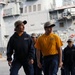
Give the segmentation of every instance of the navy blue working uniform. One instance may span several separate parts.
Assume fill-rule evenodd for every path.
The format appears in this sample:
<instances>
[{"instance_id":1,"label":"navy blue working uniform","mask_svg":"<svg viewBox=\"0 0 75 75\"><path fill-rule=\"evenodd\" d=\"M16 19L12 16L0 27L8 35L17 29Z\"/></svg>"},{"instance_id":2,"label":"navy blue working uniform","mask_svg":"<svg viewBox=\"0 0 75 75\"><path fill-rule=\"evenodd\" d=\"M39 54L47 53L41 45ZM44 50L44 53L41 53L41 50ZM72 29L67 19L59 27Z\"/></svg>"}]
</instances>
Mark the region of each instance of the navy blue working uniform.
<instances>
[{"instance_id":1,"label":"navy blue working uniform","mask_svg":"<svg viewBox=\"0 0 75 75\"><path fill-rule=\"evenodd\" d=\"M72 47L69 47L68 44L66 48L65 46L65 49L63 51L63 66L62 75L75 75L75 47L73 43Z\"/></svg>"},{"instance_id":2,"label":"navy blue working uniform","mask_svg":"<svg viewBox=\"0 0 75 75\"><path fill-rule=\"evenodd\" d=\"M34 54L34 49L32 40L30 36L25 32L20 36L15 32L10 38L10 39L7 46L7 60L10 61L12 60L12 53L14 55L13 58L12 65L11 63L10 75L17 75L18 73L18 71L21 67L22 65L26 74L27 75L33 75L34 74L33 65L34 64L30 64L27 62L31 59L34 59L35 55Z\"/></svg>"}]
</instances>

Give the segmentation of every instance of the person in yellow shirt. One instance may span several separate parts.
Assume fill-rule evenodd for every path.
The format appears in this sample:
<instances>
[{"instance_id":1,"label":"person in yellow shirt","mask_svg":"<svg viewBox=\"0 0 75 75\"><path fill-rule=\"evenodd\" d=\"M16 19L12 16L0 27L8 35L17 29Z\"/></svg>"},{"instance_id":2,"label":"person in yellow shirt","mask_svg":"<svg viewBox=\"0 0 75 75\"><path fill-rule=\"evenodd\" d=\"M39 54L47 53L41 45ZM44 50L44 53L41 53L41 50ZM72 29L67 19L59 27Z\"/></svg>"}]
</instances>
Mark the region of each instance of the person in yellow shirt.
<instances>
[{"instance_id":1,"label":"person in yellow shirt","mask_svg":"<svg viewBox=\"0 0 75 75\"><path fill-rule=\"evenodd\" d=\"M37 55L37 59L38 67L41 68L42 66L40 62L40 50L43 56L43 59L44 63L43 61L44 71L44 75L57 75L58 69L58 67L62 67L62 52L61 45L62 47L62 42L59 36L53 33L52 30L52 28L56 25L54 24L49 23L51 22L46 22L44 25L45 33L38 38L36 43L35 46L36 50L37 49L36 53Z\"/></svg>"}]
</instances>

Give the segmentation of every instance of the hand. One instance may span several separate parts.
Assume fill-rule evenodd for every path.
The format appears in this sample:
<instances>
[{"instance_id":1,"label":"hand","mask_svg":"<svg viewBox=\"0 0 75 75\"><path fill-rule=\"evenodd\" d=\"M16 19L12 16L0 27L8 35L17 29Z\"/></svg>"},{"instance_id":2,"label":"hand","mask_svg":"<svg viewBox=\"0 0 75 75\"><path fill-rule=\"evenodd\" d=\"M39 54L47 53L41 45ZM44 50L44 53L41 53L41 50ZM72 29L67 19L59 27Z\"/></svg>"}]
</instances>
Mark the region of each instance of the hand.
<instances>
[{"instance_id":1,"label":"hand","mask_svg":"<svg viewBox=\"0 0 75 75\"><path fill-rule=\"evenodd\" d=\"M41 68L42 68L42 64L39 62L37 62L38 67Z\"/></svg>"},{"instance_id":2,"label":"hand","mask_svg":"<svg viewBox=\"0 0 75 75\"><path fill-rule=\"evenodd\" d=\"M61 68L63 66L63 62L59 62L59 67Z\"/></svg>"},{"instance_id":3,"label":"hand","mask_svg":"<svg viewBox=\"0 0 75 75\"><path fill-rule=\"evenodd\" d=\"M12 62L13 61L8 61L8 65L11 66Z\"/></svg>"},{"instance_id":4,"label":"hand","mask_svg":"<svg viewBox=\"0 0 75 75\"><path fill-rule=\"evenodd\" d=\"M33 64L34 62L33 58L32 60L31 58L29 61L29 64Z\"/></svg>"}]
</instances>

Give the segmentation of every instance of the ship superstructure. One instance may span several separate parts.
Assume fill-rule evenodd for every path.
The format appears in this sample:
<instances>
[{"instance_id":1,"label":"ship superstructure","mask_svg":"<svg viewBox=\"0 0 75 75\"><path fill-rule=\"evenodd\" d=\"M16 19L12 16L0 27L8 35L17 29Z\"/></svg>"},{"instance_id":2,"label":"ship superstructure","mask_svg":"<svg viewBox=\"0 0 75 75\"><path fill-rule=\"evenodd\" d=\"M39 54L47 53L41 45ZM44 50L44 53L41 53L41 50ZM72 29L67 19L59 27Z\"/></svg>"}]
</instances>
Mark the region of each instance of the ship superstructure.
<instances>
[{"instance_id":1,"label":"ship superstructure","mask_svg":"<svg viewBox=\"0 0 75 75\"><path fill-rule=\"evenodd\" d=\"M14 22L18 20L27 20L27 23L25 27L25 31L30 34L34 32L37 34L41 34L44 33L44 28L43 26L46 21L54 22L56 26L54 28L54 32L60 36L63 42L64 40L65 44L68 38L74 38L75 40L75 32L74 34L75 30L75 5L66 5L66 7L64 2L64 6L56 8L56 5L55 0L7 0L5 6L2 8L1 13L2 15L0 19L1 19L0 24L1 22L0 27L0 50L4 50L4 47L6 50L7 43L10 37L14 32Z\"/></svg>"},{"instance_id":2,"label":"ship superstructure","mask_svg":"<svg viewBox=\"0 0 75 75\"><path fill-rule=\"evenodd\" d=\"M34 32L38 34L40 34L44 33L44 28L43 26L46 21L54 22L57 25L54 28L54 32L58 34L61 38L62 40L66 42L67 39L70 38L74 38L75 36L75 32L74 34L75 30L75 5L68 5L57 8L56 9L56 5L55 0L7 0L6 4L5 5L1 11L2 16L1 17L0 33L0 49L2 50L3 48L3 51L5 47L6 49L7 43L10 37L14 32L14 22L18 20L27 20L27 23L25 27L25 31L30 34Z\"/></svg>"},{"instance_id":3,"label":"ship superstructure","mask_svg":"<svg viewBox=\"0 0 75 75\"><path fill-rule=\"evenodd\" d=\"M62 2L63 6L71 5L75 5L75 0L62 0L63 2L63 4Z\"/></svg>"},{"instance_id":4,"label":"ship superstructure","mask_svg":"<svg viewBox=\"0 0 75 75\"><path fill-rule=\"evenodd\" d=\"M67 42L66 41L70 38L74 39L75 42L75 5L69 5L71 6L66 5L68 6L63 6L59 8L57 8L54 10L50 11L50 20L54 20L56 25L55 29L54 27L54 32L58 34L61 38L64 43L66 43L63 45L67 46L65 44L67 44Z\"/></svg>"},{"instance_id":5,"label":"ship superstructure","mask_svg":"<svg viewBox=\"0 0 75 75\"><path fill-rule=\"evenodd\" d=\"M25 27L25 31L30 34L34 32L38 34L40 34L44 32L44 30L43 26L46 21L50 21L50 16L49 12L51 9L55 9L55 4L56 6L55 1L56 0L7 0L7 2L4 8L3 9L3 14L2 12L3 16L3 19L4 23L5 24L1 25L1 29L0 33L1 31L0 38L0 39L4 39L0 42L0 44L1 42L0 47L3 48L5 47L6 49L7 43L10 37L14 32L14 22L18 20L23 20L21 21L26 20L27 20L27 25Z\"/></svg>"}]
</instances>

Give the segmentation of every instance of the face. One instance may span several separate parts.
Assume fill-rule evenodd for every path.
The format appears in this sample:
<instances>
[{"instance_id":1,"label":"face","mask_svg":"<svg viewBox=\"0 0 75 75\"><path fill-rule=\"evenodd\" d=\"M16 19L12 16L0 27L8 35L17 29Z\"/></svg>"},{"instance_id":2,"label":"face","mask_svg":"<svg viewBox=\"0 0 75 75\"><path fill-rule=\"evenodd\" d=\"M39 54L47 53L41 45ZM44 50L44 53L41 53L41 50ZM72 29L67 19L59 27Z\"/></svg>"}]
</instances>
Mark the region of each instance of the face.
<instances>
[{"instance_id":1,"label":"face","mask_svg":"<svg viewBox=\"0 0 75 75\"><path fill-rule=\"evenodd\" d=\"M37 39L37 37L32 37L33 42L35 43Z\"/></svg>"},{"instance_id":2,"label":"face","mask_svg":"<svg viewBox=\"0 0 75 75\"><path fill-rule=\"evenodd\" d=\"M24 24L23 23L16 28L17 32L24 32Z\"/></svg>"},{"instance_id":3,"label":"face","mask_svg":"<svg viewBox=\"0 0 75 75\"><path fill-rule=\"evenodd\" d=\"M46 34L50 34L52 31L52 27L47 27L46 29L45 27L45 32Z\"/></svg>"}]
</instances>

